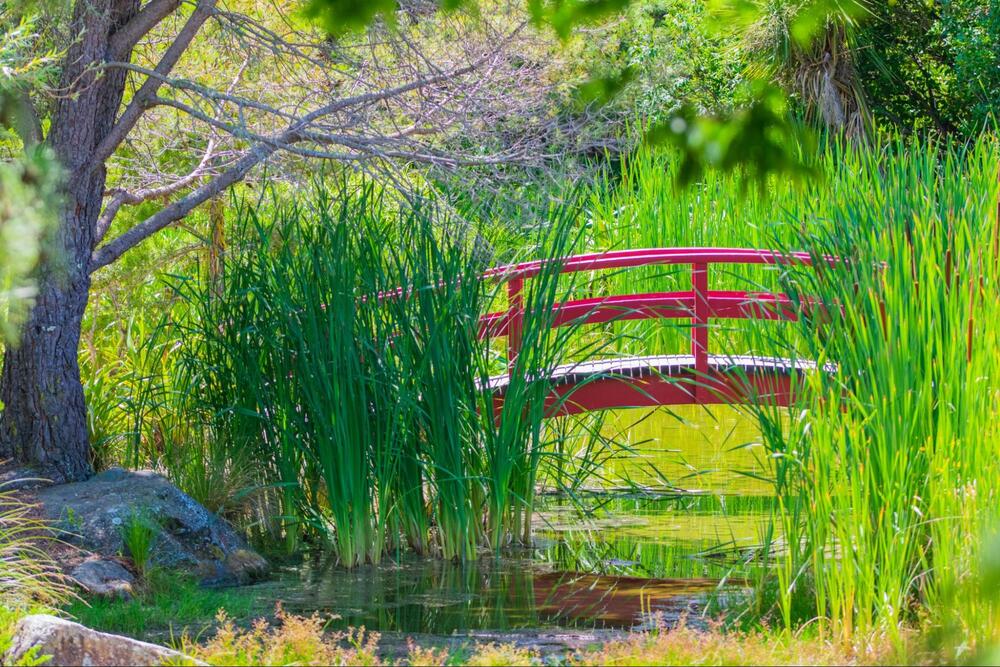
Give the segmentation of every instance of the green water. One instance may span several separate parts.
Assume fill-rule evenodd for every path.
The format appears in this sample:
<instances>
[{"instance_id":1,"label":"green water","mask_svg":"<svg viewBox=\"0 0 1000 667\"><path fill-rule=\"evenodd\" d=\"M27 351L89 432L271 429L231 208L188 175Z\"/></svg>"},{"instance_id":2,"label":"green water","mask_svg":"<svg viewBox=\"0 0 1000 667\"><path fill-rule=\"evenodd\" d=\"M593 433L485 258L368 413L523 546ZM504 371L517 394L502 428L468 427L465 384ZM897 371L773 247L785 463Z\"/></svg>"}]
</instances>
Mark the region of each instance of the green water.
<instances>
[{"instance_id":1,"label":"green water","mask_svg":"<svg viewBox=\"0 0 1000 667\"><path fill-rule=\"evenodd\" d=\"M750 421L733 409L690 407L672 411L623 411L606 418L603 429L611 436L632 438L623 451L607 458L598 476L603 482L578 493L572 501L564 495L542 496L535 517L535 547L462 564L403 556L378 565L344 570L332 558L315 555L281 569L275 579L256 586L260 600L281 600L286 611L332 616L330 628L361 627L385 633L454 634L569 628L636 628L654 622L676 622L681 616L704 619L739 594L753 577L755 548L761 544L771 502L766 483L745 474L764 472L752 444L758 436Z\"/></svg>"}]
</instances>

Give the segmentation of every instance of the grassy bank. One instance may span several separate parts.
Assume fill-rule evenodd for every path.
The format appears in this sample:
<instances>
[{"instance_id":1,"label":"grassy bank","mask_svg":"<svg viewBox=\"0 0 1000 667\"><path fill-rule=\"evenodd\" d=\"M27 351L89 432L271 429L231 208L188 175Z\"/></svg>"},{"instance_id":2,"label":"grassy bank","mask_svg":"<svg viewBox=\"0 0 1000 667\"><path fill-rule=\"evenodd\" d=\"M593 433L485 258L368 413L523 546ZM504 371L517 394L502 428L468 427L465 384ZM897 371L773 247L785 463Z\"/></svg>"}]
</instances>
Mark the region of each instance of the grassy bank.
<instances>
[{"instance_id":1,"label":"grassy bank","mask_svg":"<svg viewBox=\"0 0 1000 667\"><path fill-rule=\"evenodd\" d=\"M142 326L126 377L135 383L129 401L110 405L95 383L90 394L94 419L129 425L122 437L102 426L130 464L161 466L186 490L245 525L261 542L293 552L306 543L330 543L347 566L406 550L459 559L529 541L537 489L556 486L572 497L610 452L628 451L591 419L573 426L543 420L539 406L545 385L529 379L557 362L618 354L674 354L686 350L689 329L678 321L620 322L548 333L547 307L570 293L594 295L688 289L687 272L657 269L586 274L574 282L543 276L525 297L529 319L509 409L496 421L477 384L508 365L505 339L477 340L476 315L508 306L502 289L472 279L488 266L518 259L604 249L694 245L796 249L843 259L819 271L758 267L713 273L712 288L789 292L799 307L799 323L716 322L711 331L712 350L805 358L837 364L837 372L810 374L802 403L790 411L750 410L762 433L758 457L773 495L772 530L759 547L761 580L740 622L794 630L814 626L820 640L855 645L880 636L899 649L915 631L967 656L997 640L996 599L978 583L993 577L984 548L996 524L994 491L1000 481L996 432L997 342L997 144L988 135L967 147L899 139L861 147L829 146L817 160L818 180L798 184L774 180L761 189L737 176L712 174L687 190L676 189L672 155L643 150L624 161L621 171L529 223L501 225L486 210L449 210L432 201L413 206L389 205L371 189L329 192L237 211L223 273L195 273L177 282L169 318ZM399 285L411 299L369 298Z\"/></svg>"},{"instance_id":2,"label":"grassy bank","mask_svg":"<svg viewBox=\"0 0 1000 667\"><path fill-rule=\"evenodd\" d=\"M215 628L215 616L221 612L244 621L269 614L272 610L261 607L252 593L238 588L222 589L203 588L193 577L153 569L137 587L136 595L128 600L101 598L76 599L61 609L67 616L88 627L147 640L165 642L185 632L197 637L205 637Z\"/></svg>"},{"instance_id":3,"label":"grassy bank","mask_svg":"<svg viewBox=\"0 0 1000 667\"><path fill-rule=\"evenodd\" d=\"M222 627L216 636L206 643L199 644L183 639L179 647L190 655L213 665L467 665L480 666L561 664L566 665L736 665L791 664L807 665L898 664L901 658L913 663L934 658L927 654L907 654L894 649L890 643L878 637L854 648L809 635L790 637L765 632L731 633L692 630L685 627L630 635L625 638L558 655L541 655L537 650L510 644L469 644L454 648L438 648L411 643L404 657L392 659L380 658L379 635L362 630L331 634L324 634L322 619L281 616L278 628L261 623L249 631L240 631L229 621L221 617Z\"/></svg>"}]
</instances>

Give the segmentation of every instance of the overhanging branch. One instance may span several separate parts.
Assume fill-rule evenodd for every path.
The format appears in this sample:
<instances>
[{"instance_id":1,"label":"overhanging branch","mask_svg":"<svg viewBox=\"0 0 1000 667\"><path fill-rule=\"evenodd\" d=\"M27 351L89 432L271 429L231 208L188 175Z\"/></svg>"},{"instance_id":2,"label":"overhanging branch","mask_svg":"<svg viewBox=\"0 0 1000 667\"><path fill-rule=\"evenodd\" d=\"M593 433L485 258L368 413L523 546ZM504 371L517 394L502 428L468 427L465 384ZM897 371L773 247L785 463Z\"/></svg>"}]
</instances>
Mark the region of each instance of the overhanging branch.
<instances>
[{"instance_id":1,"label":"overhanging branch","mask_svg":"<svg viewBox=\"0 0 1000 667\"><path fill-rule=\"evenodd\" d=\"M115 124L93 152L86 170L90 173L109 158L128 135L156 96L159 89L163 84L162 78L148 77L143 83ZM213 10L216 0L198 0L197 6L166 51L154 69L160 76L166 76L171 72Z\"/></svg>"},{"instance_id":2,"label":"overhanging branch","mask_svg":"<svg viewBox=\"0 0 1000 667\"><path fill-rule=\"evenodd\" d=\"M151 0L131 19L111 36L109 51L109 57L113 60L123 60L141 39L180 7L182 0Z\"/></svg>"},{"instance_id":3,"label":"overhanging branch","mask_svg":"<svg viewBox=\"0 0 1000 667\"><path fill-rule=\"evenodd\" d=\"M230 168L182 198L172 203L141 223L135 226L96 250L92 254L89 269L92 272L115 261L128 250L162 229L181 219L202 203L243 179L249 170L265 160L275 151L274 147L259 143Z\"/></svg>"}]
</instances>

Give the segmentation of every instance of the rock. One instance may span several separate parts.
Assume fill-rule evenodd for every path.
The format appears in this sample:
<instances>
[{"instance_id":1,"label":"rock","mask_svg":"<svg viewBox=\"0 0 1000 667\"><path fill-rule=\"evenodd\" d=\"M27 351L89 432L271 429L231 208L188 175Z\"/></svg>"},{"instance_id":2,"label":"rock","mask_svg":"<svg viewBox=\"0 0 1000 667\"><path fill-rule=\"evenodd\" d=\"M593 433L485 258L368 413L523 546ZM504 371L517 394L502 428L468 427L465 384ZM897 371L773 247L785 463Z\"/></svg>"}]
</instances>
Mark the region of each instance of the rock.
<instances>
[{"instance_id":1,"label":"rock","mask_svg":"<svg viewBox=\"0 0 1000 667\"><path fill-rule=\"evenodd\" d=\"M0 462L0 490L7 491L25 491L39 488L52 484L51 475L47 476L29 467L18 466L10 462Z\"/></svg>"},{"instance_id":2,"label":"rock","mask_svg":"<svg viewBox=\"0 0 1000 667\"><path fill-rule=\"evenodd\" d=\"M59 665L99 665L110 666L175 664L180 665L200 665L204 664L174 650L122 636L98 632L76 623L48 615L33 615L22 618L15 628L10 646L4 657L3 664L19 664L35 648L35 657L52 656L46 664Z\"/></svg>"},{"instance_id":3,"label":"rock","mask_svg":"<svg viewBox=\"0 0 1000 667\"><path fill-rule=\"evenodd\" d=\"M53 486L39 490L36 499L46 517L67 533L64 539L106 558L112 558L125 551L121 527L132 514L142 513L154 519L159 531L151 549L150 564L169 569L228 576L235 582L245 582L261 576L267 569L267 562L251 550L242 536L224 520L211 513L160 475L149 471L131 471L115 468L96 475L87 481Z\"/></svg>"},{"instance_id":4,"label":"rock","mask_svg":"<svg viewBox=\"0 0 1000 667\"><path fill-rule=\"evenodd\" d=\"M268 564L266 560L254 551L247 549L237 549L227 555L224 564L225 569L235 577L241 585L259 580L265 577L268 571Z\"/></svg>"},{"instance_id":5,"label":"rock","mask_svg":"<svg viewBox=\"0 0 1000 667\"><path fill-rule=\"evenodd\" d=\"M71 573L71 577L85 590L90 594L102 597L128 599L132 597L135 580L131 573L120 564L114 561L103 559L87 560L76 567Z\"/></svg>"},{"instance_id":6,"label":"rock","mask_svg":"<svg viewBox=\"0 0 1000 667\"><path fill-rule=\"evenodd\" d=\"M201 568L200 573L202 586L217 588L244 585L260 580L265 577L268 571L268 564L266 560L255 552L245 549L240 549L229 554L222 563L216 563L213 569Z\"/></svg>"}]
</instances>

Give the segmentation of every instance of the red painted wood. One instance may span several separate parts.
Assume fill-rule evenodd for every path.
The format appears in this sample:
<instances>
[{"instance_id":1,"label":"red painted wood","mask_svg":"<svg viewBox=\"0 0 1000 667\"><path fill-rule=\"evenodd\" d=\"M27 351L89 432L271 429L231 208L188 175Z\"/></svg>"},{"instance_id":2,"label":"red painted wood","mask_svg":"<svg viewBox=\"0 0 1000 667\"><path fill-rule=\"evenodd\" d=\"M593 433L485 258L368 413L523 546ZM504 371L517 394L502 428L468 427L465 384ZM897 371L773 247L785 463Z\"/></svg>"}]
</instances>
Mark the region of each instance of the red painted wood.
<instances>
[{"instance_id":1,"label":"red painted wood","mask_svg":"<svg viewBox=\"0 0 1000 667\"><path fill-rule=\"evenodd\" d=\"M599 324L617 321L655 319L684 319L694 317L694 298L691 291L606 296L565 302L555 307L554 326ZM709 290L706 297L710 319L757 319L794 321L798 318L791 301L786 295L754 292ZM480 337L505 337L509 329L509 311L486 314L480 320Z\"/></svg>"},{"instance_id":2,"label":"red painted wood","mask_svg":"<svg viewBox=\"0 0 1000 667\"><path fill-rule=\"evenodd\" d=\"M708 285L708 265L700 262L692 265L692 289L694 304L694 311L691 321L691 353L695 358L695 370L701 374L707 374L709 368L708 364L709 344L709 325L710 311L707 299Z\"/></svg>"},{"instance_id":3,"label":"red painted wood","mask_svg":"<svg viewBox=\"0 0 1000 667\"><path fill-rule=\"evenodd\" d=\"M483 274L485 279L508 280L518 277L527 279L537 275L546 264L558 263L560 267L560 273L569 273L655 265L680 265L697 263L746 264L795 264L812 265L812 257L807 253L798 252L784 253L768 250L733 248L654 248L648 249L613 251L576 255L560 260L538 260L493 268ZM832 257L823 259L832 264L838 260Z\"/></svg>"},{"instance_id":4,"label":"red painted wood","mask_svg":"<svg viewBox=\"0 0 1000 667\"><path fill-rule=\"evenodd\" d=\"M495 268L484 274L484 279L508 281L509 308L506 312L489 314L480 319L480 336L508 336L508 364L511 371L521 344L524 281L536 275L550 262L559 262L560 273L616 269L654 265L691 265L692 291L618 295L570 301L554 306L553 326L597 324L623 320L690 318L693 367L665 376L660 375L639 379L614 377L598 378L578 384L555 385L546 406L556 415L620 407L647 407L660 405L725 403L764 400L780 405L789 405L793 383L789 376L761 370L747 376L711 371L709 363L709 328L711 319L750 319L795 320L797 315L787 295L709 289L708 271L710 264L758 264L771 265L797 263L812 266L812 258L806 253L778 253L766 250L731 248L654 248L585 254L558 260L542 260ZM495 410L503 409L502 391L494 397ZM823 258L828 262L835 263L836 258Z\"/></svg>"},{"instance_id":5,"label":"red painted wood","mask_svg":"<svg viewBox=\"0 0 1000 667\"><path fill-rule=\"evenodd\" d=\"M513 372L517 357L520 351L523 331L523 290L524 282L523 278L514 278L508 282L508 308L509 316L507 320L508 354L508 371Z\"/></svg>"},{"instance_id":6,"label":"red painted wood","mask_svg":"<svg viewBox=\"0 0 1000 667\"><path fill-rule=\"evenodd\" d=\"M555 386L546 400L546 412L549 417L563 416L599 410L694 404L727 404L765 401L772 405L788 406L793 396L791 376L766 373L753 374L745 377L720 373L710 377L690 372L685 374L672 376L655 376L639 380L619 378L603 378L580 384ZM495 398L495 406L502 406L502 397Z\"/></svg>"},{"instance_id":7,"label":"red painted wood","mask_svg":"<svg viewBox=\"0 0 1000 667\"><path fill-rule=\"evenodd\" d=\"M575 384L554 384L545 406L551 417L601 409L686 404L742 403L760 401L789 406L795 385L793 375L762 368L747 374L712 370L709 360L709 328L711 319L745 319L796 320L797 314L788 295L728 290L709 290L708 270L710 264L813 265L813 258L806 253L783 253L767 250L736 248L652 248L583 254L559 260L540 260L492 268L482 278L507 283L508 310L481 316L478 327L480 337L508 337L508 373L512 373L522 345L525 283L548 265L557 262L560 274L655 265L691 265L691 291L617 295L568 301L554 306L553 326L597 324L623 320L690 318L692 366L671 370L671 375L655 375L641 378L599 377ZM379 294L378 298L400 298L408 295L402 288ZM494 390L494 409L499 413L503 405L503 390ZM825 256L821 261L832 264L840 260Z\"/></svg>"}]
</instances>

